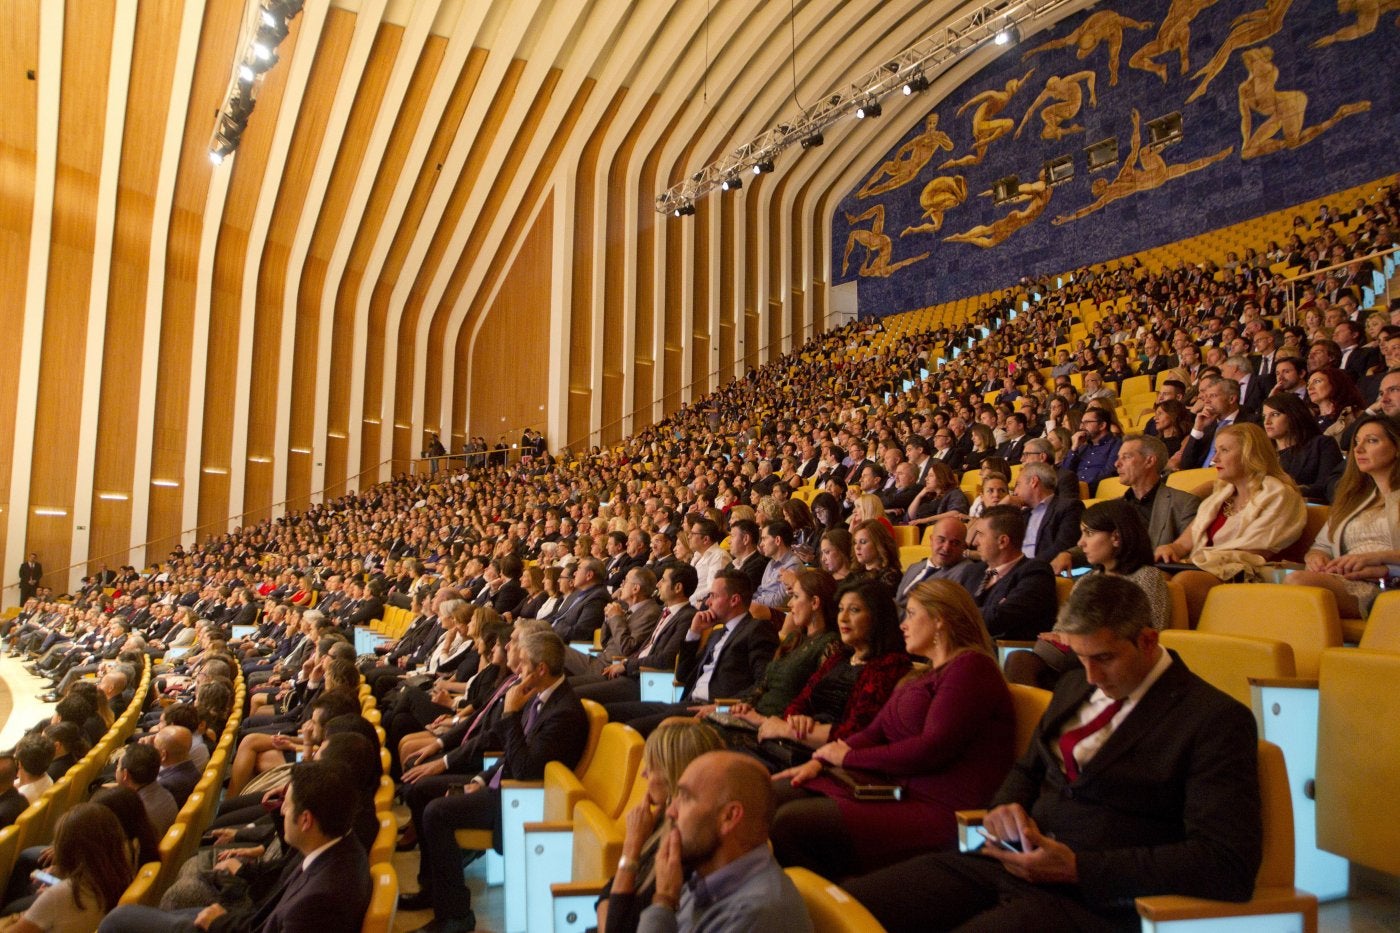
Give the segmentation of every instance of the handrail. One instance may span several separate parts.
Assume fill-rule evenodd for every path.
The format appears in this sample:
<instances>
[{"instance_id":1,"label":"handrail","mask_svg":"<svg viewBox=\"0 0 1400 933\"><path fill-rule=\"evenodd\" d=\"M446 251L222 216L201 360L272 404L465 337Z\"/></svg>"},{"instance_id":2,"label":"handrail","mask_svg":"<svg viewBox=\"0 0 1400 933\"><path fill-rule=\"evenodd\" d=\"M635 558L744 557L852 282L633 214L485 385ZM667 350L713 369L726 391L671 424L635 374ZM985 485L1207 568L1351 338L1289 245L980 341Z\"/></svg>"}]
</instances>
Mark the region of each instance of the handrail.
<instances>
[{"instance_id":1,"label":"handrail","mask_svg":"<svg viewBox=\"0 0 1400 933\"><path fill-rule=\"evenodd\" d=\"M1330 272L1345 268L1355 263L1400 252L1400 246L1393 246L1387 249L1379 250L1363 256L1356 257L1318 269L1307 271L1283 280L1279 285L1289 287L1289 300L1284 314L1287 324L1291 326L1297 323L1296 291L1297 283L1304 280L1313 280Z\"/></svg>"}]
</instances>

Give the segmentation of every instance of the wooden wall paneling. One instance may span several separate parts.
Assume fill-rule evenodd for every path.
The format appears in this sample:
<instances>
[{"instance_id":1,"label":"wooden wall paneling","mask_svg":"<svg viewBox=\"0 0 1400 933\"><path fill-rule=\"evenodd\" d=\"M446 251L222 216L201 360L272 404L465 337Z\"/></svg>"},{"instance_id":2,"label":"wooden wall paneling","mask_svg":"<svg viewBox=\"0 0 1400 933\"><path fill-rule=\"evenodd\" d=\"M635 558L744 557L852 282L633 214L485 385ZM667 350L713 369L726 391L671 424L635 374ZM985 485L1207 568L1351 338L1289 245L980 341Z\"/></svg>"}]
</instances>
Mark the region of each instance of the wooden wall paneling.
<instances>
[{"instance_id":1,"label":"wooden wall paneling","mask_svg":"<svg viewBox=\"0 0 1400 933\"><path fill-rule=\"evenodd\" d=\"M435 42L431 68L421 69L431 27L441 6L440 0L415 4L390 62L383 88L372 109L357 99L355 120L360 126L349 131L352 141L364 134L364 151L344 198L346 206L330 241L319 312L322 316L322 338L316 359L313 437L313 487L334 498L344 493L349 433L349 380L336 377L353 358L355 325L353 298L361 281L357 273L346 287L346 268L361 232L367 209L397 125L404 114L405 98L416 87L419 95L413 99L413 121L420 117L426 94L446 43ZM376 49L371 64L376 68L383 50ZM406 132L405 143L414 136ZM370 78L365 86L378 83ZM383 203L378 216L382 223ZM354 431L362 429L357 420Z\"/></svg>"},{"instance_id":2,"label":"wooden wall paneling","mask_svg":"<svg viewBox=\"0 0 1400 933\"><path fill-rule=\"evenodd\" d=\"M635 336L634 322L627 319L623 295L624 277L621 259L625 232L623 209L625 190L613 189L611 172L601 170L599 152L627 95L627 88L619 88L614 95L588 142L578 176L580 189L587 186L592 195L587 233L594 242L591 260L593 270L592 307L603 337L602 368L604 375L601 409L597 417L603 428L603 443L612 444L624 437L624 419L631 407L625 393L629 371L634 368Z\"/></svg>"},{"instance_id":3,"label":"wooden wall paneling","mask_svg":"<svg viewBox=\"0 0 1400 933\"><path fill-rule=\"evenodd\" d=\"M0 5L0 58L11 66L0 70L0 149L0 190L6 193L0 200L0 280L10 283L24 282L27 274L35 180L38 85L26 73L39 67L39 4L13 3ZM10 497L15 437L11 430L0 432L0 501L22 511L26 506ZM16 412L19 388L19 366L0 367L0 411ZM7 334L16 335L24 333L24 302L0 301L0 324ZM17 561L6 546L8 535L0 540L0 565L3 569L3 580L6 587L17 580ZM4 604L9 605L17 596L17 590L5 589ZM0 520L8 527L11 516L5 512Z\"/></svg>"},{"instance_id":4,"label":"wooden wall paneling","mask_svg":"<svg viewBox=\"0 0 1400 933\"><path fill-rule=\"evenodd\" d=\"M684 298L684 258L682 254L682 242L690 224L677 224L678 218L667 216L664 224L656 227L656 241L661 254L659 268L664 277L660 308L665 351L662 358L662 417L668 417L681 407L687 366L685 361L686 347L683 312Z\"/></svg>"},{"instance_id":5,"label":"wooden wall paneling","mask_svg":"<svg viewBox=\"0 0 1400 933\"><path fill-rule=\"evenodd\" d=\"M408 458L419 449L411 421L416 401L411 395L415 381L415 351L418 343L417 326L426 295L445 253L472 186L476 183L489 150L504 119L526 64L511 56L525 39L538 5L533 3L500 23L493 45L460 126L441 164L443 179L449 183L433 191L404 261L403 272L392 287L385 333L386 347L380 417L384 422L380 439L380 459L391 467L405 466Z\"/></svg>"},{"instance_id":6,"label":"wooden wall paneling","mask_svg":"<svg viewBox=\"0 0 1400 933\"><path fill-rule=\"evenodd\" d=\"M762 178L756 177L746 191L741 207L742 212L736 219L736 225L743 227L743 279L740 300L743 317L741 326L744 334L744 366L746 370L757 366L760 358L760 319L758 289L760 261L759 263L757 232L758 200L756 192Z\"/></svg>"},{"instance_id":7,"label":"wooden wall paneling","mask_svg":"<svg viewBox=\"0 0 1400 933\"><path fill-rule=\"evenodd\" d=\"M140 298L143 320L139 358L142 362L135 406L137 419L134 434L130 508L129 548L132 552L128 563L144 566L155 492L178 487L178 479L155 475L155 440L158 392L162 374L161 368L168 264L176 214L176 196L185 149L185 132L187 126L207 4L204 0L187 0L180 9L174 62L170 72L170 94L160 135L159 158L151 207L150 235L143 293Z\"/></svg>"},{"instance_id":8,"label":"wooden wall paneling","mask_svg":"<svg viewBox=\"0 0 1400 933\"><path fill-rule=\"evenodd\" d=\"M380 419L386 405L383 395L385 324L391 294L414 238L417 220L422 214L488 56L485 51L473 47L490 7L486 4L465 4L459 9L420 118L414 126L410 115L402 119L403 131L413 139L393 180L383 174L376 186L391 190L381 219L366 245L355 307L349 410L353 424L348 436L347 459L356 489L378 478L380 471L378 458L384 438Z\"/></svg>"},{"instance_id":9,"label":"wooden wall paneling","mask_svg":"<svg viewBox=\"0 0 1400 933\"><path fill-rule=\"evenodd\" d=\"M506 158L508 164L533 166L520 198L507 198L508 178L502 177L481 210L481 218L494 217L486 225L478 222L459 257L442 299L433 325L442 325L454 352L443 363L443 388L451 391L443 398L444 416L456 437L483 436L492 441L504 430L515 436L528 425L549 434L551 397L566 391L568 372L562 361L576 337L574 325L576 288L571 277L576 263L560 261L559 256L572 256L577 216L574 187L560 153L572 136L580 112L593 93L594 81L585 79L563 113L563 123L550 130L540 126L545 109L558 106L550 101L561 74L552 69L545 89L538 92L524 123L532 129L519 133ZM476 388L491 385L476 377L474 368L483 357L478 343L484 323L491 318L502 290L514 286L503 272L519 266L518 258L530 230L536 227L546 197L553 212L550 231L550 256L536 265L535 272L547 286L547 303L522 312L544 326L544 367L540 375L544 401L520 414L528 420L503 422L499 385L480 397ZM517 325L496 315L496 326L512 329ZM434 390L429 384L425 389L431 401ZM543 153L534 149L547 140ZM505 225L499 239L494 232Z\"/></svg>"},{"instance_id":10,"label":"wooden wall paneling","mask_svg":"<svg viewBox=\"0 0 1400 933\"><path fill-rule=\"evenodd\" d=\"M275 480L285 476L286 486L282 492L289 510L303 509L313 502L313 478L318 460L323 466L324 440L315 436L318 360L323 345L322 296L326 259L312 252L318 230L327 230L333 236L344 210L329 196L331 183L344 172L349 176L342 184L350 186L363 153L363 139L346 141L346 132L359 95L373 108L383 91L383 81L368 86L364 83L372 52L383 36L382 23L387 0L368 0L358 6L349 41L333 71L328 69L316 95L303 99L327 110L289 253L283 300L284 323L292 313L295 326L282 332L275 450L287 452L287 471L273 474ZM388 57L387 69L403 32L393 26L383 50Z\"/></svg>"},{"instance_id":11,"label":"wooden wall paneling","mask_svg":"<svg viewBox=\"0 0 1400 933\"><path fill-rule=\"evenodd\" d=\"M653 95L645 101L638 117L629 126L619 145L604 163L600 162L597 168L606 172L600 187L604 192L604 248L601 259L604 269L604 307L615 310L623 340L622 384L619 391L619 431L629 437L635 427L637 370L643 359L650 361L649 335L642 335L643 318L635 300L638 286L637 259L639 252L627 238L627 210L629 186L622 167L631 163L640 129L649 118L656 99ZM630 91L625 88L619 91L619 99Z\"/></svg>"},{"instance_id":12,"label":"wooden wall paneling","mask_svg":"<svg viewBox=\"0 0 1400 933\"><path fill-rule=\"evenodd\" d=\"M32 203L29 213L29 248L24 269L23 312L19 334L18 375L14 416L14 439L9 466L10 475L5 555L36 553L52 567L55 556L43 553L43 545L68 524L66 513L44 514L52 509L33 500L33 453L40 436L37 419L43 362L49 269L59 159L61 82L65 47L65 9L61 2L43 6L38 25L37 76L38 81L33 140ZM9 560L3 569L6 584L16 582L18 561ZM6 600L15 594L6 589Z\"/></svg>"},{"instance_id":13,"label":"wooden wall paneling","mask_svg":"<svg viewBox=\"0 0 1400 933\"><path fill-rule=\"evenodd\" d=\"M718 353L714 354L717 371L716 385L721 385L741 374L735 373L737 322L741 319L742 305L736 292L735 266L737 257L743 255L735 249L736 216L740 210L734 197L722 200L718 230L718 312L717 345Z\"/></svg>"},{"instance_id":14,"label":"wooden wall paneling","mask_svg":"<svg viewBox=\"0 0 1400 933\"><path fill-rule=\"evenodd\" d=\"M97 471L97 431L102 399L102 377L108 320L108 298L111 293L113 244L116 236L116 198L122 170L122 138L126 128L127 93L130 89L133 49L136 42L136 0L120 0L113 7L109 62L97 188L92 215L92 270L87 305L88 324L83 347L83 395L74 450L73 522L68 564L71 568L65 589L72 591L90 569L92 521L96 499L92 492Z\"/></svg>"},{"instance_id":15,"label":"wooden wall paneling","mask_svg":"<svg viewBox=\"0 0 1400 933\"><path fill-rule=\"evenodd\" d=\"M233 158L214 262L207 349L203 357L205 388L203 398L202 444L199 454L199 509L196 523L201 539L244 524L247 502L249 396L254 367L257 272L290 138L291 117L283 112L284 105L297 105L308 74L323 18L317 17L313 14L296 18L278 50L284 64L266 73L258 92L256 108ZM262 506L270 505L271 449L262 448L263 495Z\"/></svg>"},{"instance_id":16,"label":"wooden wall paneling","mask_svg":"<svg viewBox=\"0 0 1400 933\"><path fill-rule=\"evenodd\" d=\"M527 193L544 177L538 173L541 166L555 166L548 152L560 152L596 83L583 65L603 42L622 11L616 6L587 9L558 4L542 8L527 43L517 54L526 59L513 106L487 157L495 180L470 192L466 212L473 222L456 226L446 253L446 263L437 269L424 299L434 310L431 325L444 324L444 348L465 348L465 353L436 355L428 338L431 328L419 323L415 356L413 430L424 427L424 411L430 406L440 407L444 420L460 420L447 409L462 408L464 420L471 421L470 381L456 373L459 360L468 366L474 354L471 348L483 315L520 240L508 231L517 219L529 218L535 208ZM566 71L554 65L574 42L587 53L568 56L567 92L554 97ZM428 388L428 375L436 369L443 375L437 387ZM476 296L470 302L444 296L464 293ZM566 252L573 247L566 241L557 245ZM460 338L462 331L470 335L464 345Z\"/></svg>"},{"instance_id":17,"label":"wooden wall paneling","mask_svg":"<svg viewBox=\"0 0 1400 933\"><path fill-rule=\"evenodd\" d=\"M440 270L428 295L437 294L428 342L418 344L427 359L422 391L414 412L415 424L432 424L424 417L436 418L449 428L477 423L493 427L492 443L503 430L517 438L526 425L542 427L539 409L530 410L528 422L498 421L502 414L491 405L478 418L471 404L471 386L478 384L468 372L476 354L474 343L480 324L505 281L504 270L512 267L558 162L558 156L595 84L585 79L570 97L554 98L563 72L553 68L545 70L525 111L512 128L505 127L494 148L507 145L501 167L482 199L476 191L466 210L476 217L464 242L460 226L446 252L454 264L445 282ZM534 269L547 284L551 278L552 257ZM548 326L552 295L549 300L533 310ZM546 118L550 113L562 114L562 124ZM523 197L511 198L514 191L523 191ZM525 94L516 91L522 105Z\"/></svg>"},{"instance_id":18,"label":"wooden wall paneling","mask_svg":"<svg viewBox=\"0 0 1400 933\"><path fill-rule=\"evenodd\" d=\"M772 361L783 351L786 323L784 319L784 265L782 261L783 241L787 234L781 209L781 193L788 176L784 176L772 187L772 197L765 198L764 212L766 217L767 247L764 258L766 278L765 294L770 311L767 321L768 327L765 337L765 361Z\"/></svg>"},{"instance_id":19,"label":"wooden wall paneling","mask_svg":"<svg viewBox=\"0 0 1400 933\"><path fill-rule=\"evenodd\" d=\"M598 190L594 184L596 161L599 147L605 134L605 128L595 127L573 171L575 175L575 198L572 210L573 236L571 264L572 288L570 305L573 317L571 332L576 335L587 334L587 370L598 375L596 379L590 378L593 388L589 409L589 425L596 430L607 427L610 411L619 407L616 393L620 391L622 362L620 358L621 336L615 320L609 322L607 306L595 300L597 293L605 289L605 284L595 280L601 271L596 260L597 254L606 253L606 243L595 236L595 218L606 192ZM610 432L598 434L602 443L608 443ZM570 343L579 343L577 336Z\"/></svg>"},{"instance_id":20,"label":"wooden wall paneling","mask_svg":"<svg viewBox=\"0 0 1400 933\"><path fill-rule=\"evenodd\" d=\"M690 327L691 360L690 399L695 399L710 391L713 366L711 347L712 323L718 323L712 313L711 300L715 293L711 263L713 238L717 231L716 214L719 203L716 198L707 198L693 219L693 249L687 257L693 279Z\"/></svg>"},{"instance_id":21,"label":"wooden wall paneling","mask_svg":"<svg viewBox=\"0 0 1400 933\"><path fill-rule=\"evenodd\" d=\"M288 284L299 280L300 267L296 254L297 235L313 182L339 80L355 34L357 15L334 7L327 12L303 93L294 133L285 160L257 272L259 311L253 351L255 387L251 400L248 450L269 459L271 486L268 500L254 499L248 504L255 515L266 500L273 516L281 515L291 489L304 496L310 481L310 448L291 441L289 419L283 417L297 371L295 358L298 338L297 309ZM250 462L249 495L261 478ZM266 423L256 422L254 412L268 414ZM263 344L264 326L270 343Z\"/></svg>"},{"instance_id":22,"label":"wooden wall paneling","mask_svg":"<svg viewBox=\"0 0 1400 933\"><path fill-rule=\"evenodd\" d=\"M416 268L396 334L397 351L393 391L394 411L392 459L395 471L407 468L408 461L422 450L423 437L415 428L415 407L421 413L422 398L416 397L416 372L420 351L418 333L420 317L433 314L437 308L425 304L435 276L449 254L454 231L463 219L473 188L484 181L482 177L489 164L488 155L510 112L526 63L514 58L504 70L483 117L469 144L460 136L453 144L454 154L460 154L460 168L451 175L453 182L420 265Z\"/></svg>"},{"instance_id":23,"label":"wooden wall paneling","mask_svg":"<svg viewBox=\"0 0 1400 933\"><path fill-rule=\"evenodd\" d=\"M103 148L115 10L111 7L82 16L70 0L64 18L61 98L59 113L57 168L54 187L43 336L35 417L38 427L32 453L30 544L48 556L45 562L47 582L60 591L68 590L71 576L63 570L73 562L79 454L71 440L81 435L84 391L95 391L97 373L88 371L88 312L96 239L96 205L103 164ZM88 498L84 497L80 546L85 552ZM64 512L63 516L41 516L32 511L41 507ZM90 450L86 477L91 473ZM101 357L94 353L93 369Z\"/></svg>"},{"instance_id":24,"label":"wooden wall paneling","mask_svg":"<svg viewBox=\"0 0 1400 933\"><path fill-rule=\"evenodd\" d=\"M358 459L365 433L363 403L364 376L366 369L368 318L357 313L361 298L373 290L364 273L377 238L386 225L391 200L401 176L405 175L410 147L419 132L423 132L423 118L445 62L448 40L438 36L429 36L418 56L409 84L396 115L369 194L362 202L360 222L353 227L354 237L343 273L330 279L336 290L335 342L331 359L331 388L328 420L331 432L342 431L347 436L342 444L327 443L327 495L339 497L355 487L355 479L361 467ZM355 384L360 387L360 409L354 407ZM413 174L404 179L406 188L412 189ZM443 94L444 103L450 95L450 84Z\"/></svg>"},{"instance_id":25,"label":"wooden wall paneling","mask_svg":"<svg viewBox=\"0 0 1400 933\"><path fill-rule=\"evenodd\" d=\"M484 327L473 349L472 366L460 369L471 374L471 396L478 401L467 433L484 435L492 445L502 430L509 429L507 444L519 443L519 425L539 425L546 397L544 374L548 366L550 289L552 278L548 271L553 259L554 195L547 194L532 226L523 235L523 243L487 316L502 326Z\"/></svg>"}]
</instances>

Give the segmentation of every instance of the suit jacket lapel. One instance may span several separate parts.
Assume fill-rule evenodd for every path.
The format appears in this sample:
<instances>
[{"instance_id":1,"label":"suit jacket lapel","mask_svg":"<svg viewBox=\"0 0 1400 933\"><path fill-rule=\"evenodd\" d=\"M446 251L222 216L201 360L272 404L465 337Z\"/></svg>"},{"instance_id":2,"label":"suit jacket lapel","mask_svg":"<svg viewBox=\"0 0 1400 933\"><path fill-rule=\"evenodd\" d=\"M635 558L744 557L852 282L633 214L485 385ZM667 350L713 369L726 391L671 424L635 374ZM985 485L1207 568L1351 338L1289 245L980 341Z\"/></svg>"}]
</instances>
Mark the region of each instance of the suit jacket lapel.
<instances>
[{"instance_id":1,"label":"suit jacket lapel","mask_svg":"<svg viewBox=\"0 0 1400 933\"><path fill-rule=\"evenodd\" d=\"M1185 669L1179 658L1174 658L1173 662L1130 712L1102 746L1081 770L1081 776L1092 776L1099 768L1106 768L1146 738L1156 724L1166 720L1168 710L1176 704L1182 692L1182 674Z\"/></svg>"}]
</instances>

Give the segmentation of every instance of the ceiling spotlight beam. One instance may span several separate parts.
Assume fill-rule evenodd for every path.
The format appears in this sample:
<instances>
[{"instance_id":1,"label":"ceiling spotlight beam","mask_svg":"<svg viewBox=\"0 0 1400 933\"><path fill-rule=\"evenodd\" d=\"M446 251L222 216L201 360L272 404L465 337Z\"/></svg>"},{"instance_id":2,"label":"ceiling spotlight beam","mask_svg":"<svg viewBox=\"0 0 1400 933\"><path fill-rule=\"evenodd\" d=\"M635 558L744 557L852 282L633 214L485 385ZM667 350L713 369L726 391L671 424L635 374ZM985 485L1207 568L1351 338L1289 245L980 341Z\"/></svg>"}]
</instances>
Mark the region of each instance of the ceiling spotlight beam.
<instances>
[{"instance_id":1,"label":"ceiling spotlight beam","mask_svg":"<svg viewBox=\"0 0 1400 933\"><path fill-rule=\"evenodd\" d=\"M985 0L979 7L940 25L935 31L866 73L830 91L796 117L781 122L690 175L684 181L655 196L655 207L659 213L671 213L682 203L690 204L722 186L726 180L753 170L757 175L770 170L774 157L795 144L807 149L820 144L823 130L864 108L864 116L879 116L881 99L892 94L910 95L927 89L933 80L964 55L996 41L1000 33L1019 41L1019 26L1048 16L1080 0Z\"/></svg>"}]
</instances>

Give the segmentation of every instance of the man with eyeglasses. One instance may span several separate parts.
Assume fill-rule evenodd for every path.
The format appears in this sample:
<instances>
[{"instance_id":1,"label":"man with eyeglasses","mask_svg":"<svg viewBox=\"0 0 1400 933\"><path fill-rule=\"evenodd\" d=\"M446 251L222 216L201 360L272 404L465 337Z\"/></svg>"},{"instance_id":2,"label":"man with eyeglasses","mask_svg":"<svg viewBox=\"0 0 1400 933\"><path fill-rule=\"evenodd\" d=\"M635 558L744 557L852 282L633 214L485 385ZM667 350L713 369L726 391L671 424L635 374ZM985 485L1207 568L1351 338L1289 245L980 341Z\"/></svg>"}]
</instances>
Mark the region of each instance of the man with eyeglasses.
<instances>
[{"instance_id":1,"label":"man with eyeglasses","mask_svg":"<svg viewBox=\"0 0 1400 933\"><path fill-rule=\"evenodd\" d=\"M1089 408L1080 420L1080 430L1074 434L1072 449L1065 463L1066 468L1074 472L1078 480L1088 484L1090 495L1093 495L1100 480L1113 475L1121 440L1110 431L1107 416L1099 409Z\"/></svg>"},{"instance_id":2,"label":"man with eyeglasses","mask_svg":"<svg viewBox=\"0 0 1400 933\"><path fill-rule=\"evenodd\" d=\"M930 458L944 461L956 474L961 472L963 464L963 455L956 445L956 438L950 427L937 428L933 436L934 451Z\"/></svg>"},{"instance_id":3,"label":"man with eyeglasses","mask_svg":"<svg viewBox=\"0 0 1400 933\"><path fill-rule=\"evenodd\" d=\"M1022 456L1022 464L1043 463L1054 467L1053 445L1046 438L1032 438L1026 442ZM1055 468L1056 476L1055 495L1067 499L1077 499L1079 495L1078 479L1074 472L1061 468Z\"/></svg>"},{"instance_id":4,"label":"man with eyeglasses","mask_svg":"<svg viewBox=\"0 0 1400 933\"><path fill-rule=\"evenodd\" d=\"M1239 382L1222 377L1202 382L1199 394L1200 408L1189 436L1183 444L1180 463L1183 470L1213 466L1215 447L1214 439L1220 428L1239 422L1257 423L1257 419L1250 417L1250 413L1241 409L1239 404L1240 394Z\"/></svg>"}]
</instances>

